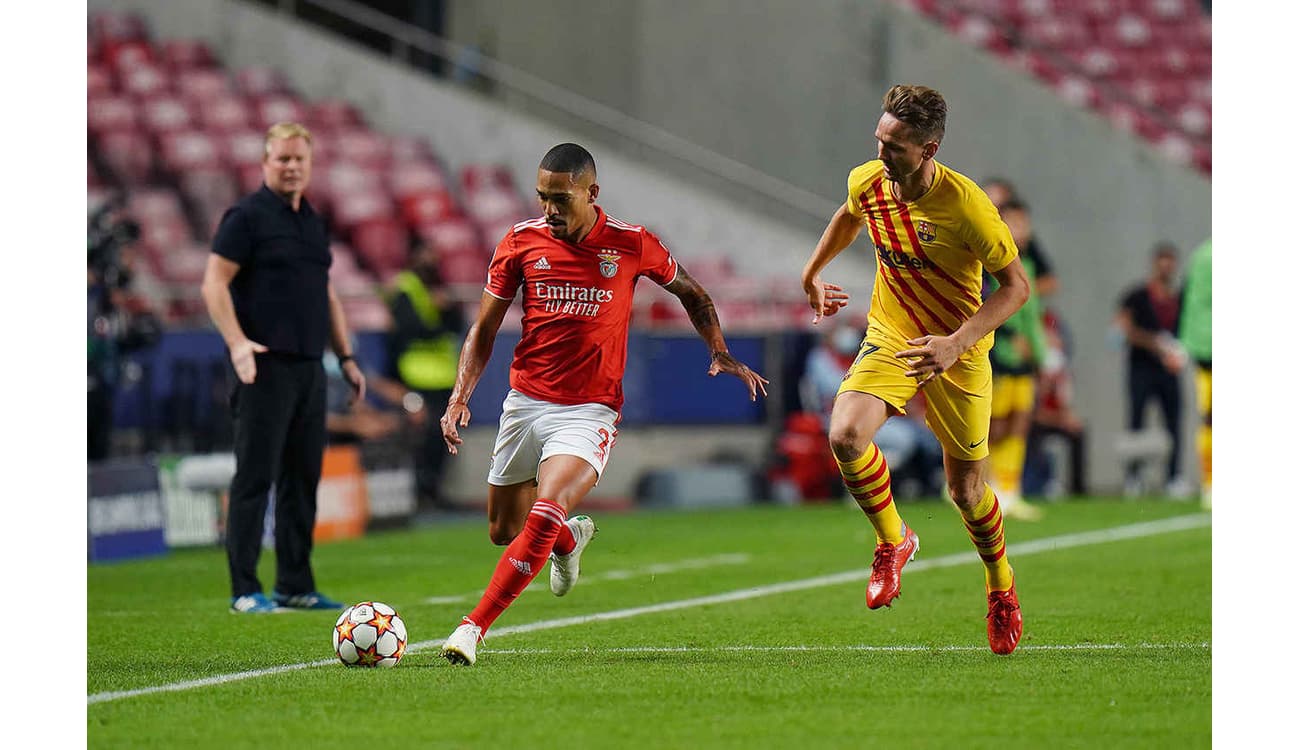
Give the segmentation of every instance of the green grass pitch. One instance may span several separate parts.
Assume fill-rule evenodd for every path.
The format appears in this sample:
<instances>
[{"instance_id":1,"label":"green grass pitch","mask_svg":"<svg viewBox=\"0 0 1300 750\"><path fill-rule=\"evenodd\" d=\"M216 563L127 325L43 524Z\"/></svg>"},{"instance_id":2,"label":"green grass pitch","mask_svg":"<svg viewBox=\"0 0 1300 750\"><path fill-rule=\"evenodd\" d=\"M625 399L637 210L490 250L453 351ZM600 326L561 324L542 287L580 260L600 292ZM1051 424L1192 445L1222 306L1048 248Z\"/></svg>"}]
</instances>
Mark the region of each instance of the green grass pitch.
<instances>
[{"instance_id":1,"label":"green grass pitch","mask_svg":"<svg viewBox=\"0 0 1300 750\"><path fill-rule=\"evenodd\" d=\"M1193 748L1211 745L1211 530L1208 518L1189 504L1095 500L1050 505L1041 523L1008 522L1008 538L1026 625L1021 647L1010 657L996 657L986 647L982 572L955 511L940 502L910 503L899 508L922 540L920 554L904 573L901 598L889 609L867 611L862 597L874 539L862 513L845 505L595 515L600 531L584 556L581 581L569 596L556 600L546 589L546 570L495 625L472 668L454 668L438 656L436 645L473 606L499 556L481 520L463 520L318 546L313 559L321 590L342 600L381 600L395 607L407 622L413 650L392 670L349 669L334 661L330 641L335 612L229 615L224 552L216 549L177 551L159 559L89 567L87 575L87 740L95 748L455 747L786 748ZM265 552L263 584L273 582L273 553ZM605 617L567 625L562 620L586 615Z\"/></svg>"}]
</instances>

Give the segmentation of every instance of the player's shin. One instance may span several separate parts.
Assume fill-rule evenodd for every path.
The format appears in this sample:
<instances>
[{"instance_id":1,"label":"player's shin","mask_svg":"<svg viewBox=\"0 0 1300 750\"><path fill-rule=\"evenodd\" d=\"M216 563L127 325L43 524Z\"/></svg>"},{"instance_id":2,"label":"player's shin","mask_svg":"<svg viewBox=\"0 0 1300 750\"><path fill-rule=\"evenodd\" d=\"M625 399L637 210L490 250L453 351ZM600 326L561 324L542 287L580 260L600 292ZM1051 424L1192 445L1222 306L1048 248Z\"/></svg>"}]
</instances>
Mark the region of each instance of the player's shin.
<instances>
[{"instance_id":1,"label":"player's shin","mask_svg":"<svg viewBox=\"0 0 1300 750\"><path fill-rule=\"evenodd\" d=\"M973 507L968 510L959 508L969 535L977 550L985 566L987 588L991 591L1009 590L1013 583L1012 570L1007 559L1003 515L997 498L991 487L986 484L983 498Z\"/></svg>"},{"instance_id":2,"label":"player's shin","mask_svg":"<svg viewBox=\"0 0 1300 750\"><path fill-rule=\"evenodd\" d=\"M497 618L522 592L542 569L565 524L566 512L562 506L545 499L538 499L532 507L522 531L506 548L478 605L467 618L485 632Z\"/></svg>"},{"instance_id":3,"label":"player's shin","mask_svg":"<svg viewBox=\"0 0 1300 750\"><path fill-rule=\"evenodd\" d=\"M875 529L878 542L897 544L903 541L903 523L893 500L889 470L884 455L875 444L871 443L863 454L856 459L848 462L837 460L844 483Z\"/></svg>"}]
</instances>

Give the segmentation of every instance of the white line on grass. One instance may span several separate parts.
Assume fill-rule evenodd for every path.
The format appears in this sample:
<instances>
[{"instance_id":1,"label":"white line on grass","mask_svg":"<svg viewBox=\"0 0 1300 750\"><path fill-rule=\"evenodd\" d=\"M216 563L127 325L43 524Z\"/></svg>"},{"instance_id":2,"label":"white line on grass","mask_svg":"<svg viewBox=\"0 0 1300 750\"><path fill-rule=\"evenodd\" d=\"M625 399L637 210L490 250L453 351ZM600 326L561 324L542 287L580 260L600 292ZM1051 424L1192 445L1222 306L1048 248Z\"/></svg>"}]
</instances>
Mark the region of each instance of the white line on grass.
<instances>
[{"instance_id":1,"label":"white line on grass","mask_svg":"<svg viewBox=\"0 0 1300 750\"><path fill-rule=\"evenodd\" d=\"M624 619L650 614L738 601L859 581L869 577L866 568L852 571L732 591L719 594L638 607L496 628L491 631L493 638L596 622ZM1023 555L1146 537L1208 526L1212 517L1208 514L1194 514L1094 531L1063 535L1009 545L1008 554ZM130 690L96 693L88 696L88 705L154 693L178 691L224 684L236 681L336 663L333 658L316 661L273 667ZM974 551L935 558L915 560L903 571L908 574L934 569L951 567L979 562ZM440 645L442 640L429 640L408 645L408 653ZM930 647L877 647L881 650L896 649L934 650Z\"/></svg>"},{"instance_id":2,"label":"white line on grass","mask_svg":"<svg viewBox=\"0 0 1300 750\"><path fill-rule=\"evenodd\" d=\"M706 557L685 559L673 562L653 564L639 569L615 569L583 578L584 585L599 581L620 581L648 575L652 578L656 575L728 565L743 565L752 559L751 555L744 553L726 553ZM474 599L481 594L481 589L465 594L430 597L423 601L428 604L452 604ZM549 589L549 585L540 577L524 591L531 592Z\"/></svg>"},{"instance_id":3,"label":"white line on grass","mask_svg":"<svg viewBox=\"0 0 1300 750\"><path fill-rule=\"evenodd\" d=\"M802 645L788 646L772 646L743 645L702 647L684 646L643 646L602 648L536 649L485 649L480 653L496 655L598 654L603 653L686 653L709 652L911 652L981 652L989 650L985 646L939 645L908 645L886 646L859 645L817 646ZM1211 648L1208 642L1193 643L1079 644L1055 644L1021 645L1017 651L1083 651L1106 650L1202 650Z\"/></svg>"}]
</instances>

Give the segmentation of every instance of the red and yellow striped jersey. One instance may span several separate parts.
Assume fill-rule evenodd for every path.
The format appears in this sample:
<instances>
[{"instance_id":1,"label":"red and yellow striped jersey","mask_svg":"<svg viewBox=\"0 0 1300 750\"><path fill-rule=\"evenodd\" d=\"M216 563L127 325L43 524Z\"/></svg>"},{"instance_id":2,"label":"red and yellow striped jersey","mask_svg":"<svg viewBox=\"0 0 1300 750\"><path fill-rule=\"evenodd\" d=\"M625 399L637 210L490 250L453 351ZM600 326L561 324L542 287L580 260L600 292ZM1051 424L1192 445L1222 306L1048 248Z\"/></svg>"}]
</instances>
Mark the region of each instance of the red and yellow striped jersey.
<instances>
[{"instance_id":1,"label":"red and yellow striped jersey","mask_svg":"<svg viewBox=\"0 0 1300 750\"><path fill-rule=\"evenodd\" d=\"M872 160L850 171L846 209L863 221L876 254L877 270L868 319L868 340L874 331L903 341L926 335L950 335L981 306L982 268L998 272L1019 255L1009 230L985 193L974 181L936 161L933 186L919 199L903 204L894 198L880 160ZM992 332L979 341L972 351L986 352L992 344Z\"/></svg>"}]
</instances>

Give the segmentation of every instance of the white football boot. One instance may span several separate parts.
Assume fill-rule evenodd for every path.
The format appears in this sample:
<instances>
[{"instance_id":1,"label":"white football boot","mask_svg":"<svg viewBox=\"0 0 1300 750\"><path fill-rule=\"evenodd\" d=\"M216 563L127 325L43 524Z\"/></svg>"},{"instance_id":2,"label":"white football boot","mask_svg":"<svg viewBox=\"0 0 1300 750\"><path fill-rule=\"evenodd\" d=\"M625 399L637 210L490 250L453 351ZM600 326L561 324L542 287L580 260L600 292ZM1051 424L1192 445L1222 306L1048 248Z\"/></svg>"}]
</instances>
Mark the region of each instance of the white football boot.
<instances>
[{"instance_id":1,"label":"white football boot","mask_svg":"<svg viewBox=\"0 0 1300 750\"><path fill-rule=\"evenodd\" d=\"M474 666L476 660L476 649L481 638L482 628L465 619L444 642L441 651L441 655L454 665Z\"/></svg>"},{"instance_id":2,"label":"white football boot","mask_svg":"<svg viewBox=\"0 0 1300 750\"><path fill-rule=\"evenodd\" d=\"M578 515L566 521L575 539L575 546L571 553L564 555L558 555L553 552L550 556L550 590L557 597L565 596L578 581L580 557L584 549L593 537L597 530L593 521L588 515Z\"/></svg>"}]
</instances>

